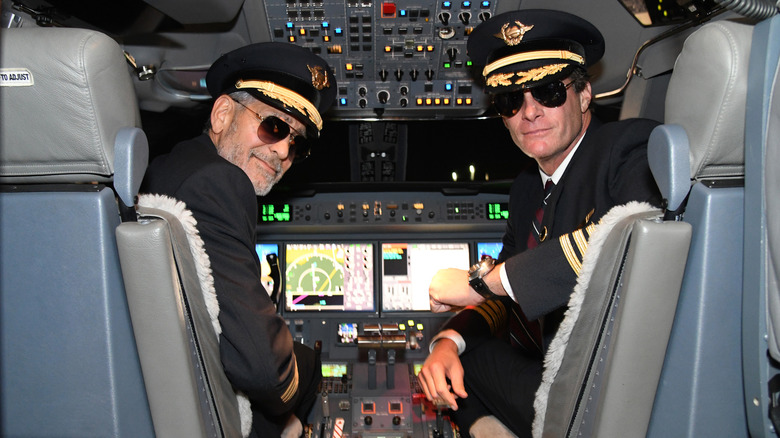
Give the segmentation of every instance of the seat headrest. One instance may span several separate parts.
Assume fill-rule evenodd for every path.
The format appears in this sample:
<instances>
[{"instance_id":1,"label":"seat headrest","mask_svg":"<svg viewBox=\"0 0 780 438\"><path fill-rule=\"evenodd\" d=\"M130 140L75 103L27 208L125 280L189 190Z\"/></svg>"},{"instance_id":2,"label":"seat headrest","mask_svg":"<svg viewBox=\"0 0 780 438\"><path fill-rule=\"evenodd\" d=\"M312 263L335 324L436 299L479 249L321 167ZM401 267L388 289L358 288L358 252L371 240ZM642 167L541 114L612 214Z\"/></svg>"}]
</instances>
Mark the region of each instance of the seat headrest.
<instances>
[{"instance_id":1,"label":"seat headrest","mask_svg":"<svg viewBox=\"0 0 780 438\"><path fill-rule=\"evenodd\" d=\"M682 125L687 134L690 151L690 178L695 179L714 177L744 176L744 133L748 70L752 31L752 26L728 21L719 21L706 24L687 38L675 64L668 88L665 106L665 123Z\"/></svg>"},{"instance_id":2,"label":"seat headrest","mask_svg":"<svg viewBox=\"0 0 780 438\"><path fill-rule=\"evenodd\" d=\"M121 128L140 128L140 116L130 73L121 48L114 40L103 34L91 30L56 28L0 29L0 108L0 181L15 183L112 181L115 171L115 141Z\"/></svg>"}]
</instances>

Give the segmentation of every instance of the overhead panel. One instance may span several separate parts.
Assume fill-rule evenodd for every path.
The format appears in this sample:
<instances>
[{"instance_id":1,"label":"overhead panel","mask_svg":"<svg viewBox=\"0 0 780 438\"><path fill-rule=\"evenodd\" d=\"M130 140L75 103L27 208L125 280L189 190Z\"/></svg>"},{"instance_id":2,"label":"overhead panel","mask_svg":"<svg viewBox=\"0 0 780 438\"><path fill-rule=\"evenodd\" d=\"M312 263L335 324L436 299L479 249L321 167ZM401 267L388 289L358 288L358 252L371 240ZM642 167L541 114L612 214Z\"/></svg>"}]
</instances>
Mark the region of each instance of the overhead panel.
<instances>
[{"instance_id":1,"label":"overhead panel","mask_svg":"<svg viewBox=\"0 0 780 438\"><path fill-rule=\"evenodd\" d=\"M482 115L488 103L486 95L475 81L466 47L468 36L476 26L496 13L496 0L445 0L422 2L410 0L381 1L361 0L276 0L265 2L266 15L272 40L291 43L305 47L326 59L334 71L338 84L337 100L330 116L343 119L397 118L412 119L434 119L448 117L472 117Z\"/></svg>"}]
</instances>

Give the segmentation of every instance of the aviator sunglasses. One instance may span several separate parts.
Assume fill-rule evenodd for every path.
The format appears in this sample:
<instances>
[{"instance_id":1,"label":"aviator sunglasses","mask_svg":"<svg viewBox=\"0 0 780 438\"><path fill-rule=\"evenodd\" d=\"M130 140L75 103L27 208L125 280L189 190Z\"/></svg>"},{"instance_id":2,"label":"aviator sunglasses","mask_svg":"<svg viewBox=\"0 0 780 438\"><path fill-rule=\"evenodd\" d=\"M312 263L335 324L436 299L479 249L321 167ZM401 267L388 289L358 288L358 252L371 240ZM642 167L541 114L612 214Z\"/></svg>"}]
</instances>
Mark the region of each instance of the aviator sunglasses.
<instances>
[{"instance_id":1,"label":"aviator sunglasses","mask_svg":"<svg viewBox=\"0 0 780 438\"><path fill-rule=\"evenodd\" d=\"M290 137L289 144L289 154L292 155L294 163L302 161L310 155L311 149L311 142L305 137L290 127L288 123L276 116L270 116L264 117L231 96L231 99L255 115L260 122L257 131L258 138L265 143L270 144L276 143Z\"/></svg>"},{"instance_id":2,"label":"aviator sunglasses","mask_svg":"<svg viewBox=\"0 0 780 438\"><path fill-rule=\"evenodd\" d=\"M562 81L556 81L551 83L528 88L523 88L513 92L497 94L492 97L492 103L499 115L506 117L512 117L519 111L523 104L525 91L529 91L535 100L545 107L552 108L558 107L564 104L567 98L567 90L575 83L573 81L565 85Z\"/></svg>"}]
</instances>

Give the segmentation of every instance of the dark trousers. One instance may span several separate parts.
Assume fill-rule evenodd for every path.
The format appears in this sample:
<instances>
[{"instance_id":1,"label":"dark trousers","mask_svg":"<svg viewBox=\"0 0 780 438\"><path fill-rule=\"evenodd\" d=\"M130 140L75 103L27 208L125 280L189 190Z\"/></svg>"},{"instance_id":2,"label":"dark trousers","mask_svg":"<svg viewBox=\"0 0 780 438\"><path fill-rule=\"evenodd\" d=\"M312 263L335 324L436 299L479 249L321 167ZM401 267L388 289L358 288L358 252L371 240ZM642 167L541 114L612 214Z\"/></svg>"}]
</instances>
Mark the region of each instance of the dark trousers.
<instances>
[{"instance_id":1,"label":"dark trousers","mask_svg":"<svg viewBox=\"0 0 780 438\"><path fill-rule=\"evenodd\" d=\"M319 385L322 377L320 359L311 348L294 341L294 348L299 376L298 400L291 412L305 425L309 414L317 398ZM253 406L253 419L252 430L250 434L251 438L279 437L284 429L289 413L285 415L276 417L264 415L263 412Z\"/></svg>"},{"instance_id":2,"label":"dark trousers","mask_svg":"<svg viewBox=\"0 0 780 438\"><path fill-rule=\"evenodd\" d=\"M520 438L531 436L531 427L534 416L533 403L536 391L540 385L543 366L541 359L529 357L503 340L495 338L486 341L460 356L464 371L464 382L468 397L464 399L458 399L458 411L453 412L453 417L463 436L468 436L470 426L482 416L493 415Z\"/></svg>"}]
</instances>

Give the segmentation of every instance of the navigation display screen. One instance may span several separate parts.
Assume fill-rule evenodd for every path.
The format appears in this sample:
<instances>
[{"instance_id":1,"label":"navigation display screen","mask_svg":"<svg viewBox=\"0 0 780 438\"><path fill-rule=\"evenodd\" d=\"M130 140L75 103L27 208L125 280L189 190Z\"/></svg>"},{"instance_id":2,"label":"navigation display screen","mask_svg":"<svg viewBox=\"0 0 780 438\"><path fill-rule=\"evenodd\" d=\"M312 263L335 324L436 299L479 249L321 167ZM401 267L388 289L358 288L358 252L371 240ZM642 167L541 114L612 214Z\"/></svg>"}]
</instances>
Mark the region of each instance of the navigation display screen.
<instances>
[{"instance_id":1,"label":"navigation display screen","mask_svg":"<svg viewBox=\"0 0 780 438\"><path fill-rule=\"evenodd\" d=\"M448 268L456 268L465 270L469 269L469 245L465 243L382 243L382 309L386 311L430 311L428 290L431 279L438 270Z\"/></svg>"},{"instance_id":2,"label":"navigation display screen","mask_svg":"<svg viewBox=\"0 0 780 438\"><path fill-rule=\"evenodd\" d=\"M503 246L503 242L477 242L477 259L482 260L485 256L489 256L496 260L498 259Z\"/></svg>"},{"instance_id":3,"label":"navigation display screen","mask_svg":"<svg viewBox=\"0 0 780 438\"><path fill-rule=\"evenodd\" d=\"M370 243L286 243L284 259L285 273L285 310L290 311L374 311L374 245Z\"/></svg>"},{"instance_id":4,"label":"navigation display screen","mask_svg":"<svg viewBox=\"0 0 780 438\"><path fill-rule=\"evenodd\" d=\"M326 378L331 377L335 378L344 376L348 375L348 367L347 363L322 363L321 365L322 377Z\"/></svg>"},{"instance_id":5,"label":"navigation display screen","mask_svg":"<svg viewBox=\"0 0 780 438\"><path fill-rule=\"evenodd\" d=\"M274 282L271 273L271 268L268 262L267 257L268 254L273 254L278 256L279 250L277 244L256 243L256 249L261 265L261 277L263 285L270 296L274 287Z\"/></svg>"}]
</instances>

